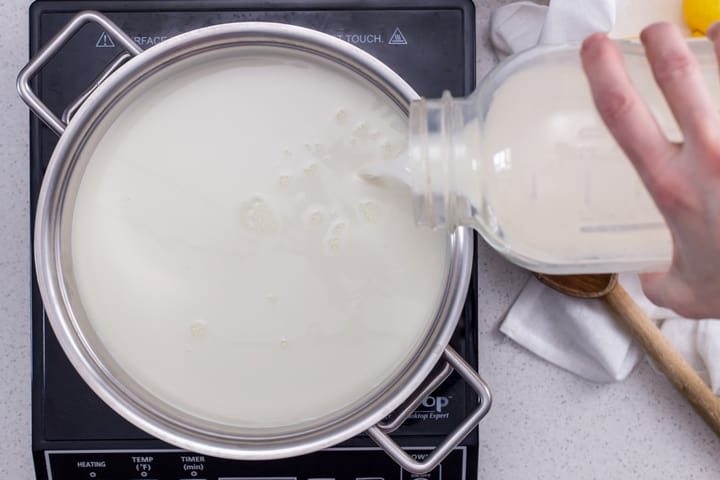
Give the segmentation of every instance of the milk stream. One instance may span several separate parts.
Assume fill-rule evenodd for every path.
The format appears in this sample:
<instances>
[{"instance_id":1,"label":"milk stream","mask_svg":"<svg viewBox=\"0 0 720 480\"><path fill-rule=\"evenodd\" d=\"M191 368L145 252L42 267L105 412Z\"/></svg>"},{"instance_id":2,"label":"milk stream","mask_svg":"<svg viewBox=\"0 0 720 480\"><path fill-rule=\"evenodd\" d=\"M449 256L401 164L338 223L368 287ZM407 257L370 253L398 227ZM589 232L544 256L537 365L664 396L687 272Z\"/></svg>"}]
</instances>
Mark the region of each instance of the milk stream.
<instances>
[{"instance_id":1,"label":"milk stream","mask_svg":"<svg viewBox=\"0 0 720 480\"><path fill-rule=\"evenodd\" d=\"M391 163L365 169L361 174L372 183L392 185L398 182L379 182L377 177L387 176L404 181L411 187L419 221L442 229L463 225L475 227L490 245L513 262L530 269L552 273L586 273L665 268L671 257L672 241L662 216L630 163L604 125L595 108L576 47L561 48L542 54L529 53L505 64L479 86L479 90L470 98L419 102L411 109L410 122L423 127L411 132L408 154L401 155ZM652 75L645 57L635 49L624 58L633 83L649 105L669 140L682 142L682 135ZM716 64L708 41L700 58L705 79L714 101L720 106L720 88Z\"/></svg>"},{"instance_id":2,"label":"milk stream","mask_svg":"<svg viewBox=\"0 0 720 480\"><path fill-rule=\"evenodd\" d=\"M408 166L408 160L406 152L402 152L394 158L384 161L370 164L360 169L358 175L363 179L367 181L388 181L410 187L412 183L412 174Z\"/></svg>"},{"instance_id":3,"label":"milk stream","mask_svg":"<svg viewBox=\"0 0 720 480\"><path fill-rule=\"evenodd\" d=\"M180 64L125 102L118 117L106 120L99 130L108 129L92 149L73 209L72 258L77 290L90 322L110 356L122 370L160 400L204 421L239 427L280 427L317 419L360 402L396 375L434 320L447 278L449 247L448 234L415 227L411 200L401 187L382 187L362 181L356 174L364 165L394 157L405 147L407 118L369 84L322 61L260 49L253 53L243 50L224 56L208 55L196 64Z\"/></svg>"}]
</instances>

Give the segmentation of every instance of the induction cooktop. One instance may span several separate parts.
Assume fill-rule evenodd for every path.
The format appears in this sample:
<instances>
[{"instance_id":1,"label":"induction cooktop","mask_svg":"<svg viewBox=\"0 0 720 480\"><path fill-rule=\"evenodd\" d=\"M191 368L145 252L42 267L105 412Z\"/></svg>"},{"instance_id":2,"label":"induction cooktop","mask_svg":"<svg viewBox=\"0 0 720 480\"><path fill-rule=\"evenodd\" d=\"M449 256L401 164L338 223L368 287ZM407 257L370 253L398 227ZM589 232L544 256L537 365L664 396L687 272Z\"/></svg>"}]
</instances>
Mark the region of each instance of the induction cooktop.
<instances>
[{"instance_id":1,"label":"induction cooktop","mask_svg":"<svg viewBox=\"0 0 720 480\"><path fill-rule=\"evenodd\" d=\"M161 442L126 422L107 406L85 385L67 360L47 322L35 281L33 276L33 378L32 429L34 462L37 479L66 480L211 480L399 480L412 479L453 480L474 479L477 475L477 440L475 431L429 475L414 475L404 471L365 435L318 453L289 459L263 462L247 462L218 459L181 450ZM188 30L219 23L253 21L270 21L303 26L333 35L362 48L396 70L421 96L438 97L447 89L455 96L468 95L475 87L475 12L472 0L302 0L171 0L135 1L96 0L90 1L38 1L30 9L30 55L36 53L75 13L87 9L101 11L126 31L143 50ZM55 112L63 112L122 51L98 25L90 24L83 27L43 69L32 85L42 100ZM429 396L392 436L416 457L421 458L477 406L477 396L454 374ZM34 212L42 178L57 139L52 131L32 117L30 133L31 206ZM462 317L451 344L477 368L477 323L476 279L474 273Z\"/></svg>"}]
</instances>

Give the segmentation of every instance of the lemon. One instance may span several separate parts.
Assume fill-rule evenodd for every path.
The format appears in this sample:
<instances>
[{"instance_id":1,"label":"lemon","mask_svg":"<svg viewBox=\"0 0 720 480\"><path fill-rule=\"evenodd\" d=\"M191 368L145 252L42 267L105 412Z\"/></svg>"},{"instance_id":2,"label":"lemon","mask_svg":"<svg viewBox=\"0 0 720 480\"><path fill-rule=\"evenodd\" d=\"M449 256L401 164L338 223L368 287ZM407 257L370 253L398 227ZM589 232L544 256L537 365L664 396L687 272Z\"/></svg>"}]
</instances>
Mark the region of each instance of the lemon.
<instances>
[{"instance_id":1,"label":"lemon","mask_svg":"<svg viewBox=\"0 0 720 480\"><path fill-rule=\"evenodd\" d=\"M720 21L720 0L683 0L683 15L688 26L694 36L704 36L708 28L717 21Z\"/></svg>"}]
</instances>

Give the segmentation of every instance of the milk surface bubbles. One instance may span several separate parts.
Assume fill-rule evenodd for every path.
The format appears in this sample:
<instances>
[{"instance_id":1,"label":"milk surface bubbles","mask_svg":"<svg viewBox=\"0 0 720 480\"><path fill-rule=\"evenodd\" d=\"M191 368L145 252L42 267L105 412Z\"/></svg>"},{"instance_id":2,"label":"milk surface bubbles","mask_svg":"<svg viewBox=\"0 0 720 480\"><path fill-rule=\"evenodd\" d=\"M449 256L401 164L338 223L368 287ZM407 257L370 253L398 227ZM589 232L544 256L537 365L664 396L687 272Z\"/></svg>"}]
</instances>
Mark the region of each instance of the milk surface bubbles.
<instances>
[{"instance_id":1,"label":"milk surface bubbles","mask_svg":"<svg viewBox=\"0 0 720 480\"><path fill-rule=\"evenodd\" d=\"M414 226L411 200L404 191L365 183L356 174L363 165L395 157L405 146L406 118L390 101L364 81L327 62L260 48L212 56L178 65L124 102L120 114L103 122L107 130L95 144L75 202L72 227L72 263L77 290L92 327L115 366L161 401L197 418L240 428L282 427L318 418L356 403L388 381L405 364L433 322L448 275L449 235Z\"/></svg>"}]
</instances>

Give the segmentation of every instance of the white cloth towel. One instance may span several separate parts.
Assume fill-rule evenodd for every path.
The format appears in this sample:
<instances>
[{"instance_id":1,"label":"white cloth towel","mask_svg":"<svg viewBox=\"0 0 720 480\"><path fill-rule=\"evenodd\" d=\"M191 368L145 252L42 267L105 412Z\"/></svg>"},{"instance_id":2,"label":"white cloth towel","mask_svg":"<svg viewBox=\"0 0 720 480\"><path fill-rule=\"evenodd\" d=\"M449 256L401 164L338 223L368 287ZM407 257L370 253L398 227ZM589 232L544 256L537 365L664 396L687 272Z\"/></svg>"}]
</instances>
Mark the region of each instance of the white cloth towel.
<instances>
[{"instance_id":1,"label":"white cloth towel","mask_svg":"<svg viewBox=\"0 0 720 480\"><path fill-rule=\"evenodd\" d=\"M643 357L643 353L632 340L617 324L603 301L574 299L548 288L532 277L499 328L504 334L540 357L586 379L597 382L611 382L624 380ZM663 19L681 24L681 0L552 0L547 7L530 2L518 2L496 9L491 18L491 41L499 56L506 56L542 43L579 42L591 33L601 31L617 37L636 36L643 26ZM637 274L622 274L619 281L646 313L657 322L670 341L708 383L716 394L720 394L720 320L691 320L680 318L672 311L656 307L643 295ZM626 15L621 21L616 21L617 15Z\"/></svg>"},{"instance_id":2,"label":"white cloth towel","mask_svg":"<svg viewBox=\"0 0 720 480\"><path fill-rule=\"evenodd\" d=\"M683 21L682 0L552 0L548 7L528 1L515 2L499 8L494 11L491 17L490 39L498 55L502 57L521 51L541 43L547 44L580 41L592 32L605 32L616 38L636 37L643 27L657 21L668 21L676 24L686 33L690 32Z\"/></svg>"}]
</instances>

